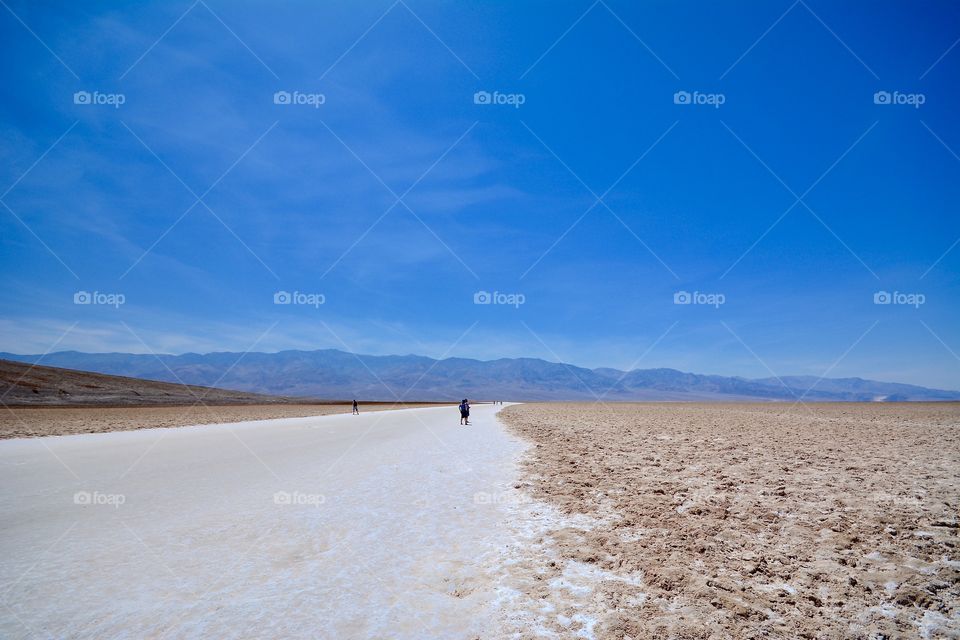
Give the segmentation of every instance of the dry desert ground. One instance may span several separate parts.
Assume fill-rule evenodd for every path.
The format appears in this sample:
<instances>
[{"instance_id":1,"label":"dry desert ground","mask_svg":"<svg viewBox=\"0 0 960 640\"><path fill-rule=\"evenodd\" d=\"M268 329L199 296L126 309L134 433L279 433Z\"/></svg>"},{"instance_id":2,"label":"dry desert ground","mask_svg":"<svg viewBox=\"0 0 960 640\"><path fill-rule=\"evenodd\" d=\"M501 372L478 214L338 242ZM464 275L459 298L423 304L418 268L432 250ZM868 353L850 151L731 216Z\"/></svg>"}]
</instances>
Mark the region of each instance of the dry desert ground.
<instances>
[{"instance_id":1,"label":"dry desert ground","mask_svg":"<svg viewBox=\"0 0 960 640\"><path fill-rule=\"evenodd\" d=\"M6 406L0 410L0 439L134 430L147 428L172 427L206 424L219 424L272 419L333 415L352 412L352 405L347 403L326 404L210 405L143 407L66 407ZM359 406L362 412L435 405L419 404L364 403Z\"/></svg>"},{"instance_id":2,"label":"dry desert ground","mask_svg":"<svg viewBox=\"0 0 960 640\"><path fill-rule=\"evenodd\" d=\"M563 607L541 619L546 629L566 638L589 633L599 638L862 638L957 637L960 632L960 554L958 550L958 509L960 505L960 404L665 404L530 404L507 407L500 415L512 430L533 444L522 462L522 488L572 517L539 537L542 578L527 583L526 596L550 609L571 565L601 577L586 606L601 613L589 621L577 617L577 606Z\"/></svg>"}]
</instances>

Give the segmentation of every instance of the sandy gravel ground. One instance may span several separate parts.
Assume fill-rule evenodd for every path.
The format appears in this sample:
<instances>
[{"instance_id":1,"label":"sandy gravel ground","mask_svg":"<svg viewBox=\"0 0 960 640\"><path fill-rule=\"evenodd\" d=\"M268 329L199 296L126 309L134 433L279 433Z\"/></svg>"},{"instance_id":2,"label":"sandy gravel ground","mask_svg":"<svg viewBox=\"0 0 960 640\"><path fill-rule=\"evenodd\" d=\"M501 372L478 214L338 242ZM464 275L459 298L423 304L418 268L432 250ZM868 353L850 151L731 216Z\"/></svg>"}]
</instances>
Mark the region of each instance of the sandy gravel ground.
<instances>
[{"instance_id":1,"label":"sandy gravel ground","mask_svg":"<svg viewBox=\"0 0 960 640\"><path fill-rule=\"evenodd\" d=\"M216 424L273 419L331 415L352 412L352 404L271 404L261 405L143 407L6 407L0 408L0 439L134 430L147 428L187 426L201 424ZM361 413L406 407L435 406L414 404L404 405L382 404L361 404Z\"/></svg>"},{"instance_id":2,"label":"sandy gravel ground","mask_svg":"<svg viewBox=\"0 0 960 640\"><path fill-rule=\"evenodd\" d=\"M508 407L500 415L515 432L535 444L524 460L522 488L553 506L562 517L550 516L534 502L525 518L533 524L516 586L536 614L523 637L674 638L845 638L960 637L960 556L958 532L960 501L960 404L837 404L802 406L743 404L533 404Z\"/></svg>"}]
</instances>

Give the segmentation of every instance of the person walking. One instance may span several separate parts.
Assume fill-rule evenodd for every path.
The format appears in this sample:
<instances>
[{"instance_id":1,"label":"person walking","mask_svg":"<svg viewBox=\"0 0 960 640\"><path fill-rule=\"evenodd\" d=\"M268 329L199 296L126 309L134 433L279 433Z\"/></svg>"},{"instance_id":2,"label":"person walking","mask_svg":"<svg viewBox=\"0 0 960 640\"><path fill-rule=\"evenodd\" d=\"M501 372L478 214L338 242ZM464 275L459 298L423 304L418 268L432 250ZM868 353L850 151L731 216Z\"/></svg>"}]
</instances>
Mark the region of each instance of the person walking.
<instances>
[{"instance_id":1,"label":"person walking","mask_svg":"<svg viewBox=\"0 0 960 640\"><path fill-rule=\"evenodd\" d=\"M359 415L358 404L357 400L355 399L354 398L352 405L352 411L353 415Z\"/></svg>"},{"instance_id":2,"label":"person walking","mask_svg":"<svg viewBox=\"0 0 960 640\"><path fill-rule=\"evenodd\" d=\"M468 399L463 399L459 406L461 416L460 425L469 425L469 406Z\"/></svg>"}]
</instances>

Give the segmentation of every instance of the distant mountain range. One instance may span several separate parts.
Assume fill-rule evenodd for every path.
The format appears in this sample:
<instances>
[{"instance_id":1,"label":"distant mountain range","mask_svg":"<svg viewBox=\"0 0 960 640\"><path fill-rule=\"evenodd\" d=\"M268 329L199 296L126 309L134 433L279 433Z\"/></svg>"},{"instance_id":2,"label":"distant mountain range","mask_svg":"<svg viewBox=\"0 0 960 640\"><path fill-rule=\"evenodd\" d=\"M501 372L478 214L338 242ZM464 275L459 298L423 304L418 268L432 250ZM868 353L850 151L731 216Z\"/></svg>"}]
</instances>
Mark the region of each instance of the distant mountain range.
<instances>
[{"instance_id":1,"label":"distant mountain range","mask_svg":"<svg viewBox=\"0 0 960 640\"><path fill-rule=\"evenodd\" d=\"M811 376L794 376L754 379L688 373L666 368L624 371L608 368L590 369L530 358L502 359L488 361L460 358L434 359L421 356L364 356L331 349L327 350L243 354L227 352L155 356L147 354L59 352L42 355L0 354L2 359L167 382L175 382L274 395L334 399L446 401L466 397L479 400L567 400L588 401L600 398L611 401L648 400L688 401L699 400L769 400L792 401L802 397L806 401L927 401L960 400L960 392L854 378L818 378Z\"/></svg>"}]
</instances>

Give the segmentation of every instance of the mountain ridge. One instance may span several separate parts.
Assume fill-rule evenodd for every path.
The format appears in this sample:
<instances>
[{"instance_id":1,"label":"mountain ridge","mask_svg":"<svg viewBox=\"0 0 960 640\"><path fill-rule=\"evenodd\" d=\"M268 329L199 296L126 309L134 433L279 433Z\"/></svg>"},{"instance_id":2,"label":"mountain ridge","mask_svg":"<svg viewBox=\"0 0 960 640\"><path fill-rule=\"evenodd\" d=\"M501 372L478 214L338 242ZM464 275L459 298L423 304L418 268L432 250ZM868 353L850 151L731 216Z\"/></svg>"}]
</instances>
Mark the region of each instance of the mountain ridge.
<instances>
[{"instance_id":1,"label":"mountain ridge","mask_svg":"<svg viewBox=\"0 0 960 640\"><path fill-rule=\"evenodd\" d=\"M152 380L221 387L244 392L331 399L356 397L371 400L446 400L463 397L511 400L675 400L862 401L885 401L960 400L960 391L934 389L901 383L870 380L857 377L839 378L818 378L814 376L786 376L755 379L685 372L670 368L634 369L626 371L608 367L588 368L534 358L502 358L490 360L457 357L438 359L413 354L379 356L356 354L334 349L239 353L226 351L178 354L89 353L70 351L28 355L0 353L3 359Z\"/></svg>"}]
</instances>

